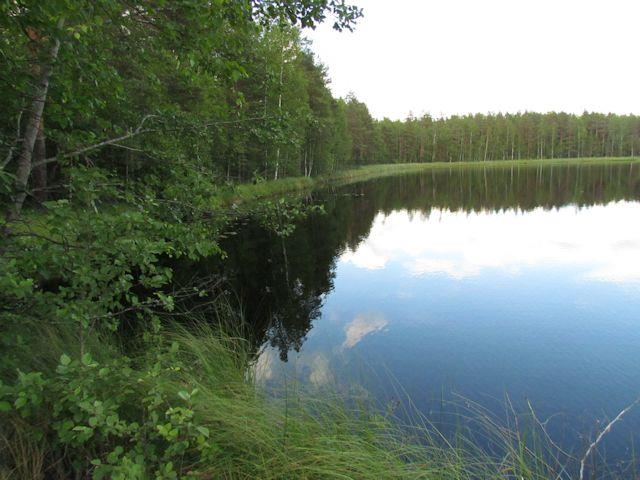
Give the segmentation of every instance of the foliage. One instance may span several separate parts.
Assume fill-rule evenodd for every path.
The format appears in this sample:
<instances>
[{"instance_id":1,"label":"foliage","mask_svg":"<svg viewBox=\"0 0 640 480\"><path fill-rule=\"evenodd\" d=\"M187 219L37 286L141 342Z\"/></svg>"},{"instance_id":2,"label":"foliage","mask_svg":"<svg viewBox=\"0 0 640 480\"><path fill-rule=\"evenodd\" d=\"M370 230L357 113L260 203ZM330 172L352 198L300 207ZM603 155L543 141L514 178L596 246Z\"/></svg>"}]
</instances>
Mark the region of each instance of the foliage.
<instances>
[{"instance_id":1,"label":"foliage","mask_svg":"<svg viewBox=\"0 0 640 480\"><path fill-rule=\"evenodd\" d=\"M493 438L507 448L503 457L496 458L475 451L475 461L460 437L461 449L438 443L437 434L425 425L402 430L392 424L390 414L377 414L366 397L353 391L349 402L325 394L322 399L301 391L283 392L282 401L262 398L246 375L247 351L237 340L194 325L190 333L175 329L141 343L140 355L125 354L112 335L85 345L83 354L78 337L59 329L45 331L44 339L33 338L33 347L41 351L48 361L37 364L21 351L24 370L0 387L1 433L9 443L27 435L37 439L30 454L48 458L47 465L36 464L28 473L29 478L68 478L73 476L120 479L225 478L429 478L437 479L506 478L540 479L564 475L523 442L525 437L505 436L494 430ZM26 459L7 448L0 450L5 475L10 476Z\"/></svg>"},{"instance_id":2,"label":"foliage","mask_svg":"<svg viewBox=\"0 0 640 480\"><path fill-rule=\"evenodd\" d=\"M323 212L323 207L319 205L304 206L295 201L291 202L281 197L279 200L275 201L266 200L262 201L258 207L252 211L252 215L256 217L262 226L282 238L290 236L295 229L296 223L315 213L319 213Z\"/></svg>"},{"instance_id":3,"label":"foliage","mask_svg":"<svg viewBox=\"0 0 640 480\"><path fill-rule=\"evenodd\" d=\"M178 351L178 343L161 341L155 336L146 346L143 358L131 358L112 349L111 355L100 352L101 360L94 359L90 352L72 356L62 353L54 370L23 373L19 371L13 384L1 386L3 415L17 415L21 420L19 434L32 436L46 444L49 456L64 458L64 466L58 468L59 472L82 472L96 478L132 479L137 478L200 478L199 468L209 465L220 452L219 446L210 439L210 430L193 405L199 393L198 388L180 387L179 380L185 367Z\"/></svg>"},{"instance_id":4,"label":"foliage","mask_svg":"<svg viewBox=\"0 0 640 480\"><path fill-rule=\"evenodd\" d=\"M173 308L173 295L162 291L172 279L172 271L167 261L181 257L196 259L220 253L216 238L224 222L209 218L200 211L196 184L190 190L189 203L185 205L180 197L157 197L144 188L138 192L122 191L116 178L99 169L79 167L71 170L69 182L72 198L48 202L46 211L25 219L16 229L10 242L5 242L5 254L0 262L0 279L3 317L14 319L36 318L49 322L70 322L86 328L99 326L115 329L123 316L144 316ZM203 196L201 203L208 203Z\"/></svg>"},{"instance_id":5,"label":"foliage","mask_svg":"<svg viewBox=\"0 0 640 480\"><path fill-rule=\"evenodd\" d=\"M319 96L331 106L337 102L330 96L322 68L315 63L293 24L312 27L331 13L337 29L351 28L362 12L342 0L234 1L181 0L173 2L123 1L119 0L5 2L1 3L0 52L5 67L0 78L0 93L6 104L0 115L0 152L4 159L1 170L13 171L23 145L21 136L30 117L29 103L35 98L38 76L50 66L52 70L42 126L46 141L46 157L34 158L35 163L47 161L45 178L51 186L30 184L31 195L38 196L34 188L59 196L56 186L66 173L67 164L57 165L56 155L91 163L97 158L101 166L131 180L146 181L150 174L167 180L175 166L183 165L217 179L248 179L254 170L272 177L278 151L280 175L300 172L301 150L319 122L330 126L334 121L334 107L318 112L312 96ZM314 149L333 150L333 139L325 136L321 143L314 141ZM57 58L48 58L53 40L61 42Z\"/></svg>"},{"instance_id":6,"label":"foliage","mask_svg":"<svg viewBox=\"0 0 640 480\"><path fill-rule=\"evenodd\" d=\"M585 112L581 115L551 112L545 114L526 112L525 113L454 116L447 118L432 118L429 114L417 119L410 115L405 121L393 121L386 119L374 122L374 128L365 139L365 143L372 153L366 158L366 163L445 162L540 159L557 159L595 157L617 157L637 155L640 149L640 117L629 115L604 114Z\"/></svg>"}]
</instances>

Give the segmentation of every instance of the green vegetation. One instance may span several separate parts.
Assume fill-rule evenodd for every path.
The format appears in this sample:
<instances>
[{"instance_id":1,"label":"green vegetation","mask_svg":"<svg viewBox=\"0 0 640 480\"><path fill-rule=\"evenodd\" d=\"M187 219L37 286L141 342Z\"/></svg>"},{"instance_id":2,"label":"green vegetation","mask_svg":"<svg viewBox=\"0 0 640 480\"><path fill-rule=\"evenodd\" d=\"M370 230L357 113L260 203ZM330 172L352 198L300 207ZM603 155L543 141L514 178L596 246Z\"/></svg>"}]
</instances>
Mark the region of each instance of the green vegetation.
<instances>
[{"instance_id":1,"label":"green vegetation","mask_svg":"<svg viewBox=\"0 0 640 480\"><path fill-rule=\"evenodd\" d=\"M324 178L321 182L332 183L346 183L402 174L428 171L432 169L475 168L502 168L535 167L571 165L602 165L614 163L634 163L640 161L640 157L618 157L600 158L593 158L542 159L510 160L491 160L480 162L473 161L453 162L413 163L368 165L357 168L344 170Z\"/></svg>"},{"instance_id":2,"label":"green vegetation","mask_svg":"<svg viewBox=\"0 0 640 480\"><path fill-rule=\"evenodd\" d=\"M437 169L477 168L508 168L580 165L602 165L632 163L640 162L640 157L588 157L586 158L508 160L495 160L483 162L444 162L388 164L369 165L341 170L331 174L314 177L290 177L273 181L267 181L255 184L241 184L222 194L221 204L227 204L233 201L243 201L252 200L300 191L306 191L324 186L336 186L390 176L422 172Z\"/></svg>"},{"instance_id":3,"label":"green vegetation","mask_svg":"<svg viewBox=\"0 0 640 480\"><path fill-rule=\"evenodd\" d=\"M330 95L325 72L302 39L300 28L316 25L330 15L336 29L351 29L362 12L342 0L8 0L0 3L0 99L0 206L4 213L0 222L0 433L3 476L11 478L379 478L383 477L458 478L549 478L544 454L508 434L504 455L492 460L466 445L461 449L436 442L421 444L429 430L403 433L373 410L296 397L285 405L265 399L246 377L252 352L238 340L194 326L178 333L169 318L194 323L185 306L194 298L207 299L219 308L224 296L219 277L176 284L176 265L223 259L222 238L233 233L234 201L260 198L330 182L353 181L477 160L493 167L499 159L587 156L636 154L640 119L633 117L555 114L373 121L365 106L352 97L337 100ZM284 244L293 220L305 216L304 208L266 198L254 208L265 226ZM375 165L348 171L348 166L391 162L425 162L418 165Z\"/></svg>"},{"instance_id":4,"label":"green vegetation","mask_svg":"<svg viewBox=\"0 0 640 480\"><path fill-rule=\"evenodd\" d=\"M530 113L456 116L436 119L426 115L419 119L412 116L403 121L372 120L364 104L359 104L363 114L359 117L360 128L350 130L353 134L353 145L359 144L359 152L351 157L358 163L392 163L445 161L450 162L558 158L632 156L636 155L640 146L639 117L585 112L581 115L551 112L546 114Z\"/></svg>"},{"instance_id":5,"label":"green vegetation","mask_svg":"<svg viewBox=\"0 0 640 480\"><path fill-rule=\"evenodd\" d=\"M352 402L326 393L320 398L297 391L284 392L281 400L265 398L245 374L250 357L243 342L206 327L191 325L190 329L168 328L160 335L150 336L135 349L125 348L112 336L83 339L65 327L46 327L29 337L31 349L14 352L22 368L32 368L35 372L21 373L15 386L2 388L2 408L15 403L15 413L3 423L2 475L6 478L68 478L70 471L85 477L123 479L166 478L425 478L432 479L511 478L542 479L560 473L558 465L545 464L541 459L546 455L544 439L498 428L490 417L485 417L491 441L503 451L501 456L489 457L459 436L457 446L448 445L424 422L402 430L389 412L383 416L371 407L366 397L351 397Z\"/></svg>"}]
</instances>

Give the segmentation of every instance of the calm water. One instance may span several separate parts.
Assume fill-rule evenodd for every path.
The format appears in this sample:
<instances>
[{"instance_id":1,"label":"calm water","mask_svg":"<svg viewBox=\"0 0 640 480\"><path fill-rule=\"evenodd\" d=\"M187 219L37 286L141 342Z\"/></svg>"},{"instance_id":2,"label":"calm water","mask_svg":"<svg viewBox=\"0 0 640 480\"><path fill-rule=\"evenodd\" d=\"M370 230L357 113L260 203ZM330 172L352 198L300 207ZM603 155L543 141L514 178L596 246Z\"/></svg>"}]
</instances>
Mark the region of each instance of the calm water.
<instances>
[{"instance_id":1,"label":"calm water","mask_svg":"<svg viewBox=\"0 0 640 480\"><path fill-rule=\"evenodd\" d=\"M611 418L640 395L640 164L609 166L446 170L384 179L316 193L310 201L324 203L326 212L304 220L286 242L250 221L227 246L229 281L255 326L255 348L261 352L256 365L257 378L267 386L293 377L312 388L335 387L356 384L366 386L382 404L410 398L419 410L435 419L458 394L499 412L508 396L517 408L525 408L527 399L563 444L579 450L600 421ZM616 454L624 454L634 431L640 431L640 413L631 412L604 445Z\"/></svg>"}]
</instances>

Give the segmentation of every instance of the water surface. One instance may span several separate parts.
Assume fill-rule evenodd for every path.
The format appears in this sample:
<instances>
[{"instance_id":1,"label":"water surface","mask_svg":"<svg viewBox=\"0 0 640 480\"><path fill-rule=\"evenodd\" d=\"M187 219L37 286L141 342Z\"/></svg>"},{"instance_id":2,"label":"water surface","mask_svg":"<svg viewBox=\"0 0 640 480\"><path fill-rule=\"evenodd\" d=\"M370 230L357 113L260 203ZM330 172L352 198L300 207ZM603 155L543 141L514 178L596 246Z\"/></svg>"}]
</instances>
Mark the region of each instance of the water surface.
<instances>
[{"instance_id":1,"label":"water surface","mask_svg":"<svg viewBox=\"0 0 640 480\"><path fill-rule=\"evenodd\" d=\"M531 403L542 420L551 417L548 429L578 451L600 422L610 418L640 395L640 165L622 164L605 166L447 169L368 182L314 194L310 201L324 203L326 214L312 216L298 225L295 233L285 240L250 221L226 247L229 253L228 276L255 327L254 339L259 355L255 374L264 385L277 384L285 377L318 389L356 384L365 386L383 404L411 399L415 408L436 419L450 399L464 397L496 411L503 407L506 398L520 409ZM608 440L608 449L624 455L631 436L640 426L640 415L633 411Z\"/></svg>"}]
</instances>

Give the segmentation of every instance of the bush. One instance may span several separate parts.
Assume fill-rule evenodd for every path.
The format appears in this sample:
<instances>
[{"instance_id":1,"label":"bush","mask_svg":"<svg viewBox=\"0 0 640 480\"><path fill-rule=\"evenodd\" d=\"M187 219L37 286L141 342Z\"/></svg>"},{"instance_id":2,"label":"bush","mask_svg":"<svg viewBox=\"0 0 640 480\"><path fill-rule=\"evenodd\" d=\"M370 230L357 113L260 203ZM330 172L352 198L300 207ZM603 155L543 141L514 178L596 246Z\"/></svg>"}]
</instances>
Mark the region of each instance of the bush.
<instances>
[{"instance_id":1,"label":"bush","mask_svg":"<svg viewBox=\"0 0 640 480\"><path fill-rule=\"evenodd\" d=\"M124 355L109 356L103 361L95 360L89 352L75 358L63 353L52 371L18 372L14 382L0 387L0 406L7 425L20 425L20 432L14 432L46 445L49 466L62 462L64 472L80 472L93 478L133 479L140 478L199 478L198 467L210 463L219 450L210 439L210 431L194 408L199 389L189 389L179 381L182 368L178 342L167 343L156 337L153 349L141 359L133 359ZM25 459L13 458L14 469Z\"/></svg>"}]
</instances>

